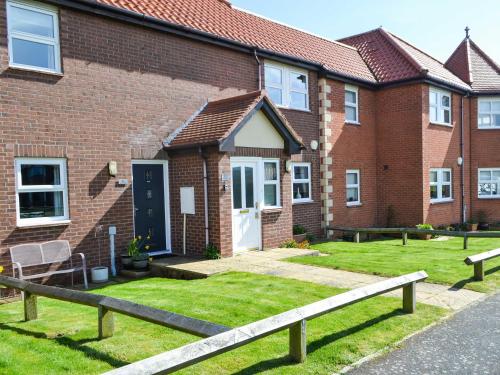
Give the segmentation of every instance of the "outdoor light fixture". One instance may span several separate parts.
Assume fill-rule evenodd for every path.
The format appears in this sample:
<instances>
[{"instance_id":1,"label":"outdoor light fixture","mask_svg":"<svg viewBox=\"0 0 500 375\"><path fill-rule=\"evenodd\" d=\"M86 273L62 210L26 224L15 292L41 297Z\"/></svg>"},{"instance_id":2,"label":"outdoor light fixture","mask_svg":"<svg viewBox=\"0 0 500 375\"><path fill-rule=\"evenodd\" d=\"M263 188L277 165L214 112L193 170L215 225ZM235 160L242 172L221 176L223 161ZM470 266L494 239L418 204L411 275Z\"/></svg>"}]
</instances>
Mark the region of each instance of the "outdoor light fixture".
<instances>
[{"instance_id":1,"label":"outdoor light fixture","mask_svg":"<svg viewBox=\"0 0 500 375\"><path fill-rule=\"evenodd\" d=\"M319 145L317 140L312 140L310 144L310 146L313 151L317 150Z\"/></svg>"},{"instance_id":2,"label":"outdoor light fixture","mask_svg":"<svg viewBox=\"0 0 500 375\"><path fill-rule=\"evenodd\" d=\"M111 161L108 163L108 167L109 175L115 177L117 174L117 162L115 161Z\"/></svg>"},{"instance_id":3,"label":"outdoor light fixture","mask_svg":"<svg viewBox=\"0 0 500 375\"><path fill-rule=\"evenodd\" d=\"M463 159L460 155L457 159L457 164L460 166L464 165L463 164Z\"/></svg>"},{"instance_id":4,"label":"outdoor light fixture","mask_svg":"<svg viewBox=\"0 0 500 375\"><path fill-rule=\"evenodd\" d=\"M292 162L291 160L287 160L285 164L286 171L289 173L291 172L292 168Z\"/></svg>"}]
</instances>

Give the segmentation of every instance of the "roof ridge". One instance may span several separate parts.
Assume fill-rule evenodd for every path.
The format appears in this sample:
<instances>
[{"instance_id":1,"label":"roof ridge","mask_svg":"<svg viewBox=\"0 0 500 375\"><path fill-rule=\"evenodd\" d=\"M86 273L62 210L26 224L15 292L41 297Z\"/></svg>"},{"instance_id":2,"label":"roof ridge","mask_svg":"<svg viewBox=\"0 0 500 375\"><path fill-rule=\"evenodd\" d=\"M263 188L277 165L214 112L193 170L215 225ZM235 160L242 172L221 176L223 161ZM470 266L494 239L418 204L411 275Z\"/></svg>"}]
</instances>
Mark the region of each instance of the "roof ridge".
<instances>
[{"instance_id":1,"label":"roof ridge","mask_svg":"<svg viewBox=\"0 0 500 375\"><path fill-rule=\"evenodd\" d=\"M469 38L465 37L458 45L452 53L444 63L443 66L444 67L452 73L456 75L452 70L447 67L448 64L451 60L458 52L462 46L463 44L465 47L467 60L466 58L466 61L468 77L468 82L465 82L470 85L473 81L471 65L470 53Z\"/></svg>"},{"instance_id":2,"label":"roof ridge","mask_svg":"<svg viewBox=\"0 0 500 375\"><path fill-rule=\"evenodd\" d=\"M467 62L467 67L469 75L469 84L471 85L473 82L472 61L471 59L470 48L471 48L470 43L470 38L467 37L465 47L466 45L466 53L467 59L466 64Z\"/></svg>"},{"instance_id":3,"label":"roof ridge","mask_svg":"<svg viewBox=\"0 0 500 375\"><path fill-rule=\"evenodd\" d=\"M238 11L240 11L258 18L260 18L280 25L312 36L341 46L347 48L357 51L357 48L343 43L337 40L331 39L309 31L290 25L281 21L276 20L262 15L252 11L231 4L232 8Z\"/></svg>"},{"instance_id":4,"label":"roof ridge","mask_svg":"<svg viewBox=\"0 0 500 375\"><path fill-rule=\"evenodd\" d=\"M473 41L469 38L469 42L471 43L472 47L474 47L481 56L487 60L487 62L491 64L500 75L500 67L496 62L495 60L494 60L488 55Z\"/></svg>"},{"instance_id":5,"label":"roof ridge","mask_svg":"<svg viewBox=\"0 0 500 375\"><path fill-rule=\"evenodd\" d=\"M389 32L387 32L395 38L398 39L404 43L405 43L415 49L437 62L443 66L444 66L444 63L438 59L421 49L417 47L411 43L404 39L396 35Z\"/></svg>"},{"instance_id":6,"label":"roof ridge","mask_svg":"<svg viewBox=\"0 0 500 375\"><path fill-rule=\"evenodd\" d=\"M376 28L363 32L355 34L341 38L340 38L337 40L342 40L349 39L361 36L367 34L372 33L379 30L380 29L382 29L382 26Z\"/></svg>"},{"instance_id":7,"label":"roof ridge","mask_svg":"<svg viewBox=\"0 0 500 375\"><path fill-rule=\"evenodd\" d=\"M428 73L428 69L420 63L409 53L397 43L394 39L398 39L405 43L405 41L397 37L391 33L387 31L382 28L377 29L406 59L417 69L418 73L425 75Z\"/></svg>"}]
</instances>

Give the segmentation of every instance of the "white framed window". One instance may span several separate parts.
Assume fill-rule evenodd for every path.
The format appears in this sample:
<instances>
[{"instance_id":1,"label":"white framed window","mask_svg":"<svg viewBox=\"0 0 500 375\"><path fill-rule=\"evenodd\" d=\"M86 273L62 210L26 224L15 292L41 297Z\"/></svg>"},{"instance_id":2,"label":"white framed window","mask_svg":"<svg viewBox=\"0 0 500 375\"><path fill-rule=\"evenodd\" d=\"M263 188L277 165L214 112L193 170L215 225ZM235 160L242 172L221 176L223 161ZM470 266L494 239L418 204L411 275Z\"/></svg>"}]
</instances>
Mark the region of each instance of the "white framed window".
<instances>
[{"instance_id":1,"label":"white framed window","mask_svg":"<svg viewBox=\"0 0 500 375\"><path fill-rule=\"evenodd\" d=\"M451 93L446 91L440 90L430 86L429 91L429 118L431 123L445 125L451 125Z\"/></svg>"},{"instance_id":2,"label":"white framed window","mask_svg":"<svg viewBox=\"0 0 500 375\"><path fill-rule=\"evenodd\" d=\"M354 170L346 170L346 203L348 206L361 205L360 192L360 171L356 169Z\"/></svg>"},{"instance_id":3,"label":"white framed window","mask_svg":"<svg viewBox=\"0 0 500 375\"><path fill-rule=\"evenodd\" d=\"M280 175L279 160L263 159L263 174L264 196L264 208L276 208L281 206L280 202Z\"/></svg>"},{"instance_id":4,"label":"white framed window","mask_svg":"<svg viewBox=\"0 0 500 375\"><path fill-rule=\"evenodd\" d=\"M432 170L431 168L429 177L430 181L430 199L431 203L440 202L452 201L452 170L449 168L437 168Z\"/></svg>"},{"instance_id":5,"label":"white framed window","mask_svg":"<svg viewBox=\"0 0 500 375\"><path fill-rule=\"evenodd\" d=\"M304 110L309 110L308 83L308 71L291 66L275 63L266 62L264 66L265 76L265 87L270 97L277 106L285 108Z\"/></svg>"},{"instance_id":6,"label":"white framed window","mask_svg":"<svg viewBox=\"0 0 500 375\"><path fill-rule=\"evenodd\" d=\"M345 85L345 122L353 124L359 124L359 113L358 104L359 100L358 95L358 87L350 85Z\"/></svg>"},{"instance_id":7,"label":"white framed window","mask_svg":"<svg viewBox=\"0 0 500 375\"><path fill-rule=\"evenodd\" d=\"M292 191L293 203L310 202L312 201L311 184L311 163L292 163Z\"/></svg>"},{"instance_id":8,"label":"white framed window","mask_svg":"<svg viewBox=\"0 0 500 375\"><path fill-rule=\"evenodd\" d=\"M478 99L478 128L483 129L500 129L500 98L491 98L487 99Z\"/></svg>"},{"instance_id":9,"label":"white framed window","mask_svg":"<svg viewBox=\"0 0 500 375\"><path fill-rule=\"evenodd\" d=\"M17 222L19 226L39 225L65 221L69 221L68 197L66 171L66 159L59 159L19 158L15 160L16 180L16 196Z\"/></svg>"},{"instance_id":10,"label":"white framed window","mask_svg":"<svg viewBox=\"0 0 500 375\"><path fill-rule=\"evenodd\" d=\"M492 198L500 199L500 168L479 168L478 171L478 198L487 199L494 199Z\"/></svg>"},{"instance_id":11,"label":"white framed window","mask_svg":"<svg viewBox=\"0 0 500 375\"><path fill-rule=\"evenodd\" d=\"M9 61L10 67L15 67L47 72L61 73L59 37L58 12L56 8L40 3L8 0L7 6L8 43Z\"/></svg>"}]
</instances>

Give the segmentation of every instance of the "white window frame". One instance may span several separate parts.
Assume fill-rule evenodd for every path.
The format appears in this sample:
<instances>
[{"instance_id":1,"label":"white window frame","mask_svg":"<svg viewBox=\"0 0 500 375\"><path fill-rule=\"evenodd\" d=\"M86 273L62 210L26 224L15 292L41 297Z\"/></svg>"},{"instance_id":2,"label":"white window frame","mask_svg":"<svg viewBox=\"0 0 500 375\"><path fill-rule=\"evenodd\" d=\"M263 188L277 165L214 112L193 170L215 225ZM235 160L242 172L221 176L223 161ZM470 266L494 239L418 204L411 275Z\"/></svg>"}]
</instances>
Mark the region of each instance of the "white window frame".
<instances>
[{"instance_id":1,"label":"white window frame","mask_svg":"<svg viewBox=\"0 0 500 375\"><path fill-rule=\"evenodd\" d=\"M59 20L57 8L44 4L36 2L31 2L8 0L7 4L8 45L9 61L9 67L18 68L36 71L54 73L61 73L60 39L59 36ZM54 38L47 37L11 30L10 27L11 21L9 22L12 7L24 9L39 13L46 14L52 16L53 22ZM53 46L54 50L54 70L36 66L14 63L13 45L12 38Z\"/></svg>"},{"instance_id":2,"label":"white window frame","mask_svg":"<svg viewBox=\"0 0 500 375\"><path fill-rule=\"evenodd\" d=\"M453 201L453 172L451 168L431 168L429 171L429 190L431 186L437 186L437 198L434 199L430 198L430 202L432 203L449 202ZM442 186L450 186L450 197L442 198ZM430 181L430 176L431 172L437 172L437 181L435 182ZM450 172L450 181L448 182L443 181L443 176L444 172ZM430 195L430 189L429 191L429 197Z\"/></svg>"},{"instance_id":3,"label":"white window frame","mask_svg":"<svg viewBox=\"0 0 500 375\"><path fill-rule=\"evenodd\" d=\"M345 98L344 105L345 103L344 113L345 119L345 123L358 125L360 124L359 119L359 92L358 87L350 85L345 85L344 98ZM356 116L355 120L351 120L347 119L347 113L346 109L347 107L354 108L355 110ZM354 93L356 98L356 102L348 102L346 92L350 92Z\"/></svg>"},{"instance_id":4,"label":"white window frame","mask_svg":"<svg viewBox=\"0 0 500 375\"><path fill-rule=\"evenodd\" d=\"M261 172L262 178L262 203L264 209L268 209L281 208L280 180L281 176L280 175L280 164L279 159L263 159L261 166L262 174ZM276 185L276 205L265 205L265 185ZM276 166L277 175L277 179L273 181L274 180L266 180L265 175L265 163L274 163Z\"/></svg>"},{"instance_id":5,"label":"white window frame","mask_svg":"<svg viewBox=\"0 0 500 375\"><path fill-rule=\"evenodd\" d=\"M291 177L292 183L291 187L292 193L292 203L303 203L312 202L312 185L311 180L312 182L311 169L311 163L303 162L296 162L292 163L292 172L291 170L292 175ZM307 183L309 186L309 197L307 198L294 199L294 192L293 187L294 183ZM307 167L308 171L308 179L295 179L295 167Z\"/></svg>"},{"instance_id":6,"label":"white window frame","mask_svg":"<svg viewBox=\"0 0 500 375\"><path fill-rule=\"evenodd\" d=\"M268 67L280 70L282 77L282 84L280 85L274 83L270 83L264 82L266 87L274 88L282 90L281 91L282 100L281 104L275 103L277 107L281 108L297 110L302 111L309 111L309 80L308 71L298 68L274 62L270 62L266 61L264 64L264 70ZM292 89L292 86L290 77L292 73L295 74L304 75L306 78L305 86L306 86L305 90ZM306 105L304 108L300 107L293 107L290 105L291 101L291 93L293 92L305 94L306 100Z\"/></svg>"},{"instance_id":7,"label":"white window frame","mask_svg":"<svg viewBox=\"0 0 500 375\"><path fill-rule=\"evenodd\" d=\"M496 130L500 129L500 125L493 125L493 115L500 115L500 110L498 111L494 111L492 107L492 103L495 102L499 102L500 104L500 97L490 97L488 98L478 99L477 114L477 119L478 129L490 129L488 130L496 129ZM481 114L485 115L489 115L490 117L490 126L480 125L479 123L479 119ZM488 112L481 112L480 109L480 103L490 102L490 111Z\"/></svg>"},{"instance_id":8,"label":"white window frame","mask_svg":"<svg viewBox=\"0 0 500 375\"><path fill-rule=\"evenodd\" d=\"M67 163L66 159L54 158L15 158L15 165L16 187L16 210L17 226L32 226L48 224L65 223L69 222L68 190L67 181ZM63 192L63 216L54 217L32 218L20 218L20 208L19 193L28 193L31 192ZM60 173L60 185L30 185L22 186L21 166L26 164L33 165L58 165Z\"/></svg>"},{"instance_id":9,"label":"white window frame","mask_svg":"<svg viewBox=\"0 0 500 375\"><path fill-rule=\"evenodd\" d=\"M361 191L360 170L358 169L348 169L350 170L346 170L346 205L349 206L356 206L361 205ZM358 194L357 200L355 201L347 201L347 189L349 189L350 188L357 188ZM349 174L356 174L357 176L357 184L348 184L347 181L348 181L347 176Z\"/></svg>"},{"instance_id":10,"label":"white window frame","mask_svg":"<svg viewBox=\"0 0 500 375\"><path fill-rule=\"evenodd\" d=\"M498 182L497 190L497 194L484 195L480 195L480 190L479 185L481 184L488 183L492 183L496 181L492 178L488 180L481 180L481 172L491 172L493 175L493 172L500 172L500 168L478 168L478 199L500 199L500 179Z\"/></svg>"},{"instance_id":11,"label":"white window frame","mask_svg":"<svg viewBox=\"0 0 500 375\"><path fill-rule=\"evenodd\" d=\"M436 87L429 87L429 123L446 126L452 127L452 97L451 92L435 88ZM446 110L450 111L449 112L449 122L444 122L444 113L442 116L442 112ZM448 97L450 105L447 107L442 105L442 97ZM437 96L437 103L432 105L431 100L431 94L436 92ZM433 120L431 116L432 108L436 108L437 119Z\"/></svg>"}]
</instances>

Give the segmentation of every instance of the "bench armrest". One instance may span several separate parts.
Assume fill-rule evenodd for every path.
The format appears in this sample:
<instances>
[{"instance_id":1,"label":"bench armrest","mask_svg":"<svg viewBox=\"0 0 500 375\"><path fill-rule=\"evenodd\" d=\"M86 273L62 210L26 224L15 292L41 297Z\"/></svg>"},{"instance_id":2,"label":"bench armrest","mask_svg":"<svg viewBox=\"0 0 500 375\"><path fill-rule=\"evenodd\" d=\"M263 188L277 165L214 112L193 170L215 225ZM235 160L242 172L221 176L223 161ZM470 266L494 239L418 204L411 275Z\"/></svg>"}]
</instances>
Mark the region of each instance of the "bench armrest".
<instances>
[{"instance_id":1,"label":"bench armrest","mask_svg":"<svg viewBox=\"0 0 500 375\"><path fill-rule=\"evenodd\" d=\"M82 253L76 253L72 254L72 256L76 256L80 258L81 258L82 264L85 269L86 265L86 259L84 254Z\"/></svg>"},{"instance_id":2,"label":"bench armrest","mask_svg":"<svg viewBox=\"0 0 500 375\"><path fill-rule=\"evenodd\" d=\"M22 266L19 262L14 262L12 263L13 267L13 277L16 278L16 271L15 273L16 268L18 269L18 273L19 277L17 278L22 279L23 279L23 275Z\"/></svg>"}]
</instances>

